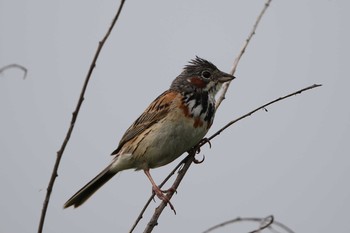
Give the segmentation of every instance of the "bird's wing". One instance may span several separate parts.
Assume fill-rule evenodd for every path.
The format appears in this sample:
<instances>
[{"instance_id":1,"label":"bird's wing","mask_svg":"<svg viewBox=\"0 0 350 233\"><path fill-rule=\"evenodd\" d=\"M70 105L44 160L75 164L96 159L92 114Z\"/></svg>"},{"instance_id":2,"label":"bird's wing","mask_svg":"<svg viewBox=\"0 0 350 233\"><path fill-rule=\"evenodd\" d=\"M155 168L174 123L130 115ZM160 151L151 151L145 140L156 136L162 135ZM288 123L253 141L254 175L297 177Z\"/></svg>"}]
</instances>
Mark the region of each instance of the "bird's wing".
<instances>
[{"instance_id":1,"label":"bird's wing","mask_svg":"<svg viewBox=\"0 0 350 233\"><path fill-rule=\"evenodd\" d=\"M114 155L118 153L125 143L132 139L154 124L158 122L164 118L169 111L172 103L178 94L176 91L168 90L163 93L154 100L142 114L127 130L120 141L117 149L113 151L111 155Z\"/></svg>"}]
</instances>

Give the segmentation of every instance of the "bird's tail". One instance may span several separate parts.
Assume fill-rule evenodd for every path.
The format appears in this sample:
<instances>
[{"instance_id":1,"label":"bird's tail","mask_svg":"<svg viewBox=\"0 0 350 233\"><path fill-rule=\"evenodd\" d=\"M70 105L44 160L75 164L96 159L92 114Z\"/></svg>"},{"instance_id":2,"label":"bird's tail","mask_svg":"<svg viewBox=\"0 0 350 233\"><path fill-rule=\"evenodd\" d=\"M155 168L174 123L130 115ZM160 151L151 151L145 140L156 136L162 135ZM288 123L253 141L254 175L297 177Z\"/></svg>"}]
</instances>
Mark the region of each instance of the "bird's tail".
<instances>
[{"instance_id":1,"label":"bird's tail","mask_svg":"<svg viewBox=\"0 0 350 233\"><path fill-rule=\"evenodd\" d=\"M74 205L75 209L81 205L89 198L101 187L116 174L115 172L111 172L109 166L106 168L93 179L83 187L75 194L64 204L64 208L67 208Z\"/></svg>"}]
</instances>

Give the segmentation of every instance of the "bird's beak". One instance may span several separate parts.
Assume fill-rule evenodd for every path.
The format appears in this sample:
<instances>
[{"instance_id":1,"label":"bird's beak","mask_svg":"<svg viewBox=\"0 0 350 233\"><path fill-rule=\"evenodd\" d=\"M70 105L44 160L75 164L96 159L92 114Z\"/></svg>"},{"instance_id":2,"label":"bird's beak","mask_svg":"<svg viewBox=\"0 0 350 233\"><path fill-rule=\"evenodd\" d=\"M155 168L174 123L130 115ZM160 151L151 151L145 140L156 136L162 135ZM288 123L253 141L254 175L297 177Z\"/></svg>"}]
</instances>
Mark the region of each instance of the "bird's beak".
<instances>
[{"instance_id":1,"label":"bird's beak","mask_svg":"<svg viewBox=\"0 0 350 233\"><path fill-rule=\"evenodd\" d=\"M232 80L236 78L232 75L224 72L221 72L218 81L221 83L227 82Z\"/></svg>"}]
</instances>

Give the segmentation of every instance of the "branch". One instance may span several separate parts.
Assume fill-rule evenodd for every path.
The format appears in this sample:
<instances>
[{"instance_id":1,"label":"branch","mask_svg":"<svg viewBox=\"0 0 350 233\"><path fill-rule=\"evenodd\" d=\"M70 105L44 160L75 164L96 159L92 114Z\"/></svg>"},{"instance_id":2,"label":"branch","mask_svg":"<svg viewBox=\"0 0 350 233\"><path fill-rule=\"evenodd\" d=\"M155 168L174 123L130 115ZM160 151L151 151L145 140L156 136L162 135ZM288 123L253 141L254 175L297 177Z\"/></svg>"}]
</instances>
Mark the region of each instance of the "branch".
<instances>
[{"instance_id":1,"label":"branch","mask_svg":"<svg viewBox=\"0 0 350 233\"><path fill-rule=\"evenodd\" d=\"M27 75L28 70L24 66L17 64L10 64L5 66L1 68L0 69L0 74L4 72L4 71L8 69L15 68L22 70L24 72L23 79L25 79Z\"/></svg>"},{"instance_id":2,"label":"branch","mask_svg":"<svg viewBox=\"0 0 350 233\"><path fill-rule=\"evenodd\" d=\"M275 225L284 230L285 232L289 233L293 233L295 232L282 223L279 222L275 220L274 219L272 215L265 218L252 218L248 217L244 218L238 217L234 219L226 221L209 228L202 233L208 233L212 231L225 226L229 224L232 224L240 222L248 222L246 221L253 222L261 222L262 224L259 228L249 233L257 233L262 230L268 228L271 230L274 230L273 225Z\"/></svg>"},{"instance_id":3,"label":"branch","mask_svg":"<svg viewBox=\"0 0 350 233\"><path fill-rule=\"evenodd\" d=\"M261 106L255 109L228 123L223 127L211 136L206 140L201 141L200 146L204 145L217 136L227 128L233 124L249 116L258 111L263 109L267 112L266 107L273 104L277 102L285 99L295 95L300 94L305 91L322 86L322 84L314 84L310 86L309 86L294 92L289 94L282 97L280 97Z\"/></svg>"},{"instance_id":4,"label":"branch","mask_svg":"<svg viewBox=\"0 0 350 233\"><path fill-rule=\"evenodd\" d=\"M250 42L253 36L255 35L256 31L257 28L262 18L270 4L272 0L267 0L263 8L258 16L252 29L241 50L237 57L235 59L231 70L230 73L231 74L233 75L235 72L239 62L244 53L245 53L246 49ZM226 93L231 82L231 81L223 84L222 89L221 95L218 97L216 105L216 108L217 110L221 103L225 98Z\"/></svg>"},{"instance_id":5,"label":"branch","mask_svg":"<svg viewBox=\"0 0 350 233\"><path fill-rule=\"evenodd\" d=\"M103 38L99 43L93 59L84 82L76 107L72 115L71 122L63 142L58 152L57 151L57 156L51 176L47 189L46 196L44 201L38 228L38 233L42 233L43 227L45 220L47 210L51 194L54 184L55 180L58 175L57 173L60 162L63 154L72 132L79 112L81 107L88 84L100 53L113 28L115 24L118 19L124 4L125 0L121 0L119 7L115 16L108 30Z\"/></svg>"}]
</instances>

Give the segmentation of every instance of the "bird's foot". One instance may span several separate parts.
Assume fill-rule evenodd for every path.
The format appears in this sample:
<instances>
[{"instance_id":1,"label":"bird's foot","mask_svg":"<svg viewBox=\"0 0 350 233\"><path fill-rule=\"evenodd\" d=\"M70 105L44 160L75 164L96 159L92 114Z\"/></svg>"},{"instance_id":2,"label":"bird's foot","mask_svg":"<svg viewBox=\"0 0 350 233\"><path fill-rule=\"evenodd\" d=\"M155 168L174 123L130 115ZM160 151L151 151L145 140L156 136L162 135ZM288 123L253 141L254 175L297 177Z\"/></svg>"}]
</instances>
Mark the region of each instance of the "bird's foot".
<instances>
[{"instance_id":1,"label":"bird's foot","mask_svg":"<svg viewBox=\"0 0 350 233\"><path fill-rule=\"evenodd\" d=\"M211 143L209 139L208 138L204 138L200 141L200 145L205 145L203 144L208 143L209 144L209 148L211 148Z\"/></svg>"},{"instance_id":2,"label":"bird's foot","mask_svg":"<svg viewBox=\"0 0 350 233\"><path fill-rule=\"evenodd\" d=\"M193 149L195 149L195 153L198 154L201 152L201 148L200 150L201 146L202 146L207 143L209 144L209 148L211 148L211 143L209 139L208 138L204 138L196 145L198 146Z\"/></svg>"},{"instance_id":3,"label":"bird's foot","mask_svg":"<svg viewBox=\"0 0 350 233\"><path fill-rule=\"evenodd\" d=\"M195 153L198 154L201 152L201 149L200 149L202 145L205 145L203 144L208 143L210 148L211 148L211 143L209 139L207 138L203 138L198 144L197 148L194 149L196 150ZM193 161L195 164L202 164L200 163L204 162L205 158L204 154L202 160L199 160L195 158Z\"/></svg>"},{"instance_id":4,"label":"bird's foot","mask_svg":"<svg viewBox=\"0 0 350 233\"><path fill-rule=\"evenodd\" d=\"M152 186L152 189L155 194L159 199L163 201L167 204L169 204L170 208L174 211L174 214L176 214L176 211L174 207L167 196L163 193L175 192L174 191L176 192L177 191L172 188L171 188L167 190L161 190L159 187L155 186L157 187Z\"/></svg>"}]
</instances>

